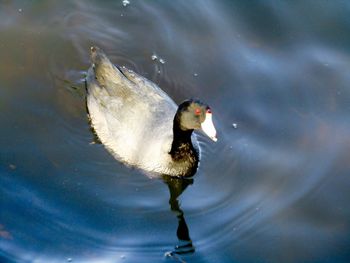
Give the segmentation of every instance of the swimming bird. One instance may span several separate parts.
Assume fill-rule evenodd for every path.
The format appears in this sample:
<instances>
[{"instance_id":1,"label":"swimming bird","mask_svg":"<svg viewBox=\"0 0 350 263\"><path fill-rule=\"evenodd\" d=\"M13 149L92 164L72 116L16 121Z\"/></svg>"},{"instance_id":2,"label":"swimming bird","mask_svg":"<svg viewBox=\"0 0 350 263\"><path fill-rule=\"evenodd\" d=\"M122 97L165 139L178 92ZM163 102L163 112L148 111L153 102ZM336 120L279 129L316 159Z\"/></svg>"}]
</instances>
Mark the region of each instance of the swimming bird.
<instances>
[{"instance_id":1,"label":"swimming bird","mask_svg":"<svg viewBox=\"0 0 350 263\"><path fill-rule=\"evenodd\" d=\"M208 105L196 99L189 99L183 102L179 106L162 90L156 84L136 73L123 67L113 64L102 50L97 47L91 47L90 54L92 64L88 71L86 80L87 86L87 107L92 127L100 140L111 154L118 160L153 174L167 175L179 177L186 177L194 175L198 167L200 152L197 140L192 130L201 129L212 141L217 141L216 131L212 121L212 110Z\"/></svg>"}]
</instances>

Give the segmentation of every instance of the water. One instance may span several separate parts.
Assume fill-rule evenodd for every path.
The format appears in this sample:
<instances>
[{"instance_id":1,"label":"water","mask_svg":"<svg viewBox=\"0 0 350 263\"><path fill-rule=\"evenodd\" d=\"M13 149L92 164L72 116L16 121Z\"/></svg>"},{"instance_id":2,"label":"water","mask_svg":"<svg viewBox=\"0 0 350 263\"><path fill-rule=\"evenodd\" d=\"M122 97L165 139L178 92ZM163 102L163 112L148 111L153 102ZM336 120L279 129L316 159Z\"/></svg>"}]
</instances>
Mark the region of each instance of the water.
<instances>
[{"instance_id":1,"label":"water","mask_svg":"<svg viewBox=\"0 0 350 263\"><path fill-rule=\"evenodd\" d=\"M346 1L133 1L125 8L122 1L0 1L0 121L0 262L350 262L350 191L349 166L350 58L350 4ZM141 172L124 166L112 158L91 132L86 114L84 79L89 63L88 53L90 45L98 45L108 53L113 61L145 76L161 86L178 103L189 97L199 97L212 107L219 140L215 143L200 135L202 158L200 169L192 180L150 179ZM153 54L167 62L152 61Z\"/></svg>"}]
</instances>

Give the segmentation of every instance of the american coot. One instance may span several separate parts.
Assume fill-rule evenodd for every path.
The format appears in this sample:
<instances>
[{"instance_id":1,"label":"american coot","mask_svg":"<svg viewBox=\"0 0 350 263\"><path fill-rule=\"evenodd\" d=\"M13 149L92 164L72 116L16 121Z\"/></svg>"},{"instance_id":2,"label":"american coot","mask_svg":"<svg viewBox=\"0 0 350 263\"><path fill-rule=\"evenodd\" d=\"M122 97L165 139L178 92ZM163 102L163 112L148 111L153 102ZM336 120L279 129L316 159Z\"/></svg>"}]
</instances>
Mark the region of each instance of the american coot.
<instances>
[{"instance_id":1,"label":"american coot","mask_svg":"<svg viewBox=\"0 0 350 263\"><path fill-rule=\"evenodd\" d=\"M88 71L87 78L87 105L92 126L100 140L116 159L149 172L159 174L182 177L194 175L197 169L199 160L199 147L196 138L192 133L194 129L200 129L214 141L216 141L216 131L212 121L212 112L208 105L197 100L192 99L184 101L177 107L173 100L154 83L139 75L123 67L113 65L103 51L97 47L91 47L91 59L92 65Z\"/></svg>"}]
</instances>

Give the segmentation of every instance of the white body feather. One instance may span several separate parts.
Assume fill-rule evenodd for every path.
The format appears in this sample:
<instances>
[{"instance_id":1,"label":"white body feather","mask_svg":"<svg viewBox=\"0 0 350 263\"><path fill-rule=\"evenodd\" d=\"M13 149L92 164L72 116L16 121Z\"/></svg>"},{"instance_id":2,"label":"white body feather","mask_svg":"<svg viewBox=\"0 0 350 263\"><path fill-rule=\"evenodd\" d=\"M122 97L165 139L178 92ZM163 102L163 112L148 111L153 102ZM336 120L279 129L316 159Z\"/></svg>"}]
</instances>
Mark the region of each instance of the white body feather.
<instances>
[{"instance_id":1,"label":"white body feather","mask_svg":"<svg viewBox=\"0 0 350 263\"><path fill-rule=\"evenodd\" d=\"M101 141L116 159L120 160L130 165L138 167L144 170L161 174L176 175L182 172L173 167L173 162L169 152L171 148L173 137L173 120L178 106L156 84L137 74L126 69L112 68L105 77L109 79L103 88L96 79L93 67L88 70L87 82L87 103L92 125L97 135ZM198 149L198 144L194 134L192 140L194 147Z\"/></svg>"}]
</instances>

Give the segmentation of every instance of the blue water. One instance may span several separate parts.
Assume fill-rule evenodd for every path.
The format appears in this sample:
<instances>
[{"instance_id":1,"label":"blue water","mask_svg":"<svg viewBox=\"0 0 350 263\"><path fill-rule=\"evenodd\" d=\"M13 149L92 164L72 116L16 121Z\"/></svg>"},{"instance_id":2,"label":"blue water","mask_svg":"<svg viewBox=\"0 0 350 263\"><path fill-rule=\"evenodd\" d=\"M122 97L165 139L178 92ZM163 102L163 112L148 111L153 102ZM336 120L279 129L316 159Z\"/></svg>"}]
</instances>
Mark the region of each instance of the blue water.
<instances>
[{"instance_id":1,"label":"blue water","mask_svg":"<svg viewBox=\"0 0 350 263\"><path fill-rule=\"evenodd\" d=\"M124 7L121 1L0 1L0 262L350 262L350 162L350 124L348 120L350 111L350 3L343 1L131 1ZM218 142L214 143L199 133L202 154L200 169L192 180L150 179L140 171L125 166L114 159L96 139L90 128L86 110L84 78L89 65L89 48L92 44L102 47L114 62L128 67L155 82L178 103L187 98L196 97L208 103L213 110L213 117L218 133ZM164 59L165 63L152 59L152 54Z\"/></svg>"}]
</instances>

